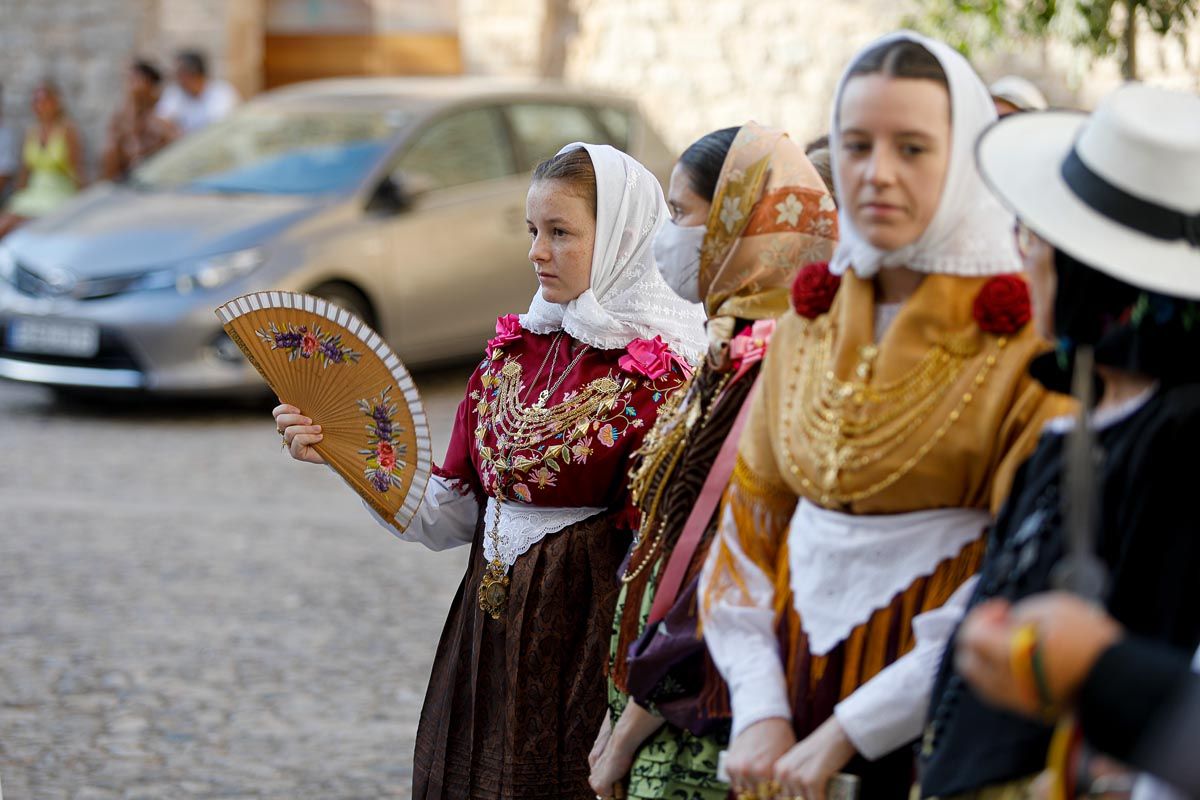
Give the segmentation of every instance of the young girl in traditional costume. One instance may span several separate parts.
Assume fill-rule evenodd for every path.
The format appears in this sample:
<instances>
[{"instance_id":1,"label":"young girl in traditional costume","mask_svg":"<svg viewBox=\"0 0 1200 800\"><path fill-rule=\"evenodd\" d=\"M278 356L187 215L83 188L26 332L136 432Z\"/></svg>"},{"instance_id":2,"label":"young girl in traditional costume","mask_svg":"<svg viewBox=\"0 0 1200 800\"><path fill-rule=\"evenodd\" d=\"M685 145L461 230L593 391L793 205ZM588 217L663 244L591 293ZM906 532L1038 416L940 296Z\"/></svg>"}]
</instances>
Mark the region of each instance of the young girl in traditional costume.
<instances>
[{"instance_id":1,"label":"young girl in traditional costume","mask_svg":"<svg viewBox=\"0 0 1200 800\"><path fill-rule=\"evenodd\" d=\"M471 544L471 558L439 644L417 734L413 792L415 798L589 798L587 754L605 712L604 669L621 564L637 519L626 494L628 465L662 405L685 381L687 365L703 352L702 312L670 291L655 267L651 243L669 215L657 179L638 162L611 147L575 144L536 168L527 201L531 260L542 285L526 314L502 317L459 407L447 455L427 490L419 516L400 538L438 549ZM321 435L294 407L280 406L275 415L295 458L320 461L311 447Z\"/></svg>"},{"instance_id":2,"label":"young girl in traditional costume","mask_svg":"<svg viewBox=\"0 0 1200 800\"><path fill-rule=\"evenodd\" d=\"M980 565L985 527L1056 403L1027 373L1028 364L1045 346L1028 323L1028 294L1012 239L1012 219L986 190L971 159L975 138L996 116L987 90L962 57L942 43L904 31L875 42L853 60L837 89L831 140L841 236L832 264L802 269L793 292L793 310L782 318L771 342L702 584L704 633L709 650L730 688L733 724L728 770L736 790L745 797L823 797L828 780L842 770L859 776L861 798L906 798L914 776L910 742L919 736L932 677L946 637L944 606Z\"/></svg>"},{"instance_id":3,"label":"young girl in traditional costume","mask_svg":"<svg viewBox=\"0 0 1200 800\"><path fill-rule=\"evenodd\" d=\"M706 675L715 678L697 633L696 584L715 530L717 502L731 475L746 404L777 318L788 308L790 283L802 264L830 259L836 239L836 208L821 178L800 147L783 132L748 123L740 128L717 131L699 140L682 155L673 172L668 197L673 222L658 233L655 245L658 265L668 283L685 299L704 302L708 315L709 351L687 388L662 410L635 463L632 486L642 522L622 578L625 585L617 609L609 687L612 726L605 725L595 748L592 787L601 796L612 796L614 784L627 779L627 797L723 800L729 787L717 777L717 757L728 741L728 717L711 718L705 711L705 693L723 693L723 686L704 686Z\"/></svg>"},{"instance_id":4,"label":"young girl in traditional costume","mask_svg":"<svg viewBox=\"0 0 1200 800\"><path fill-rule=\"evenodd\" d=\"M1093 440L1082 460L1099 450L1090 482L1064 472L1074 419L1055 420L1017 477L1010 500L997 519L972 598L972 630L1010 638L1004 669L1013 671L1021 702L1037 719L1025 719L987 705L954 669L952 640L937 678L921 752L921 793L923 797L1017 798L1026 796L1033 777L1045 767L1054 718L1073 700L1054 679L1059 665L1048 662L1038 625L1009 625L1006 605L1062 584L1090 595L1131 635L1176 648L1183 659L1200 641L1200 528L1195 515L1195 454L1200 447L1200 188L1200 97L1132 84L1110 94L1091 117L1068 111L1017 116L990 129L979 144L979 164L990 185L1019 216L1021 247L1030 277L1038 327L1056 339L1057 349L1034 363L1034 375L1051 389L1067 390L1078 354L1091 351L1099 400L1089 417ZM1104 721L1084 714L1084 732L1104 743L1104 729L1124 718L1118 705ZM1108 677L1141 682L1143 675L1115 670ZM1127 693L1130 700L1143 698L1140 685Z\"/></svg>"}]
</instances>

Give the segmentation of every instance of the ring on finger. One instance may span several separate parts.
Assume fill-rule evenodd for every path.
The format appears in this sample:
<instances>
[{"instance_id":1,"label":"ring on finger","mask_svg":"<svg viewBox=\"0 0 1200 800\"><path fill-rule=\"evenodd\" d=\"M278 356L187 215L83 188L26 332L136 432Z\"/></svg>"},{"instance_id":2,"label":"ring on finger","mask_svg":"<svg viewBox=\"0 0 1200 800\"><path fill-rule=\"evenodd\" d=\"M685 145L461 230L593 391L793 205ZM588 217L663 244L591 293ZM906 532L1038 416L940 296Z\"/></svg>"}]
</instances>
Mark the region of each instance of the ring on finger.
<instances>
[{"instance_id":1,"label":"ring on finger","mask_svg":"<svg viewBox=\"0 0 1200 800\"><path fill-rule=\"evenodd\" d=\"M780 785L774 781L767 781L757 785L757 797L761 800L774 800L781 791Z\"/></svg>"}]
</instances>

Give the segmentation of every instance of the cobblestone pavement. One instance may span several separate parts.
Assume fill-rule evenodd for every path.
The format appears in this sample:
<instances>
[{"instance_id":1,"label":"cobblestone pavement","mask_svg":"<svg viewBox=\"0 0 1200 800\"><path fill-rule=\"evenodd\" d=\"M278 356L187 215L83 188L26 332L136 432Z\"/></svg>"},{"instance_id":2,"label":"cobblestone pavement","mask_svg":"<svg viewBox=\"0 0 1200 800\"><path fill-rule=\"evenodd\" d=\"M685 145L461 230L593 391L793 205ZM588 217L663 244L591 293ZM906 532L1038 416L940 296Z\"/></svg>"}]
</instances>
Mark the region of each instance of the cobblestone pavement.
<instances>
[{"instance_id":1,"label":"cobblestone pavement","mask_svg":"<svg viewBox=\"0 0 1200 800\"><path fill-rule=\"evenodd\" d=\"M325 469L294 463L281 452L267 411L198 405L120 408L57 404L41 389L0 383L0 782L5 800L136 800L200 798L275 799L408 797L415 727L438 633L464 567L465 550L436 554L395 540L372 522L352 493ZM466 372L456 370L419 379L433 424L435 457L441 457Z\"/></svg>"}]
</instances>

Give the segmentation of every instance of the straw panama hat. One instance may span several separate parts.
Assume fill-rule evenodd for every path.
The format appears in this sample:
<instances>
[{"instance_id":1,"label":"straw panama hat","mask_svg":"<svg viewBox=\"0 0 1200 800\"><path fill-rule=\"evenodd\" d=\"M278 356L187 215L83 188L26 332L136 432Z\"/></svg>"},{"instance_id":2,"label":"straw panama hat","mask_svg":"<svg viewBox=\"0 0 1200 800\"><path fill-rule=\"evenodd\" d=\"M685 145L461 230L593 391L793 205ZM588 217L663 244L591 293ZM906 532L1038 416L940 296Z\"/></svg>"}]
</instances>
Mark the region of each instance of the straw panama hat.
<instances>
[{"instance_id":1,"label":"straw panama hat","mask_svg":"<svg viewBox=\"0 0 1200 800\"><path fill-rule=\"evenodd\" d=\"M1079 112L1051 111L1012 115L986 130L977 144L976 155L984 180L1021 221L1044 240L1086 264L1140 288L1200 300L1200 95L1129 83L1106 96L1091 117Z\"/></svg>"}]
</instances>

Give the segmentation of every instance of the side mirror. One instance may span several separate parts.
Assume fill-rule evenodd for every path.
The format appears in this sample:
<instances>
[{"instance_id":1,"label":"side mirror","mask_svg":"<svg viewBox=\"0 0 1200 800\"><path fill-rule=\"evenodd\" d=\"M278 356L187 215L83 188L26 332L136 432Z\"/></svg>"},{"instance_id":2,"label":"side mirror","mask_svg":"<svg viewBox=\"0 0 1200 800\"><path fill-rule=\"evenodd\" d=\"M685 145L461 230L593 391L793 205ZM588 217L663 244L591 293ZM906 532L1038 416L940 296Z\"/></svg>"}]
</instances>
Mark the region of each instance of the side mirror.
<instances>
[{"instance_id":1,"label":"side mirror","mask_svg":"<svg viewBox=\"0 0 1200 800\"><path fill-rule=\"evenodd\" d=\"M436 182L428 175L397 170L383 180L377 190L371 204L374 209L396 212L402 212L411 209L416 199L425 193L437 187Z\"/></svg>"},{"instance_id":2,"label":"side mirror","mask_svg":"<svg viewBox=\"0 0 1200 800\"><path fill-rule=\"evenodd\" d=\"M368 204L368 210L389 213L400 213L411 209L413 199L410 193L406 191L403 183L398 181L399 175L393 175L384 178L375 191Z\"/></svg>"}]
</instances>

